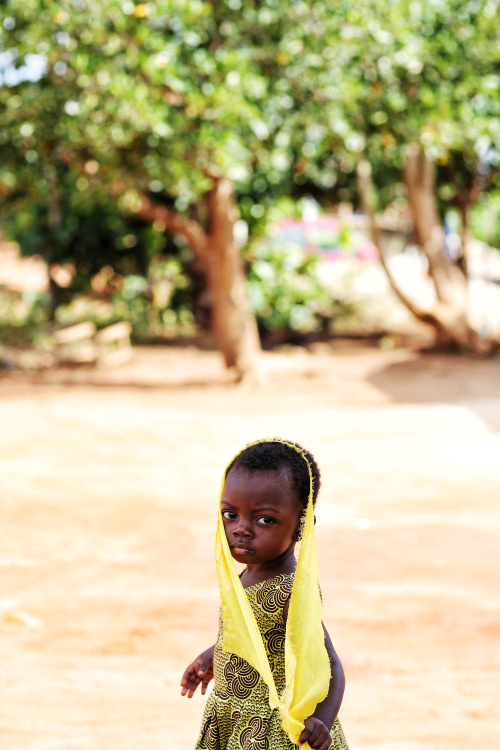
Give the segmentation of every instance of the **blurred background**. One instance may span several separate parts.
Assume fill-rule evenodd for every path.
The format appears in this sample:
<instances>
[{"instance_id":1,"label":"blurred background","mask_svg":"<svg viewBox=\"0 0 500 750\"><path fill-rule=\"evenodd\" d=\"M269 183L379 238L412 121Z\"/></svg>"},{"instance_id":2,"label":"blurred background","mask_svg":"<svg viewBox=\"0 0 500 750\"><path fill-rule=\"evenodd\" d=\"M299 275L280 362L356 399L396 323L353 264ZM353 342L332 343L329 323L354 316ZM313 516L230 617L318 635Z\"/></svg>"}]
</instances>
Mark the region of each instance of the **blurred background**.
<instances>
[{"instance_id":1,"label":"blurred background","mask_svg":"<svg viewBox=\"0 0 500 750\"><path fill-rule=\"evenodd\" d=\"M212 553L220 474L231 456L249 440L274 434L302 442L317 456L325 479L318 509L317 539L327 627L346 668L348 686L341 716L351 750L445 750L466 743L494 748L500 728L500 717L493 697L499 690L500 389L500 0L357 2L159 0L155 2L5 0L0 7L0 642L3 666L0 732L2 750L29 750L194 747L204 698L181 699L178 684L183 670L215 637L218 597Z\"/></svg>"}]
</instances>

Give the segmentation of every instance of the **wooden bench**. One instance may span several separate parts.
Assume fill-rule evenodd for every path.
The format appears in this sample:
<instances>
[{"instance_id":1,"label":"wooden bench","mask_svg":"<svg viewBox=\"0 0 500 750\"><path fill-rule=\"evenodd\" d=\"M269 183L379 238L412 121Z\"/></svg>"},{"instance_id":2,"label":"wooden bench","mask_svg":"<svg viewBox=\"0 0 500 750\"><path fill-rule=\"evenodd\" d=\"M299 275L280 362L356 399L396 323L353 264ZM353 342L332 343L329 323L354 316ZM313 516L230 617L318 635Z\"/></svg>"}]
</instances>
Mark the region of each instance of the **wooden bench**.
<instances>
[{"instance_id":1,"label":"wooden bench","mask_svg":"<svg viewBox=\"0 0 500 750\"><path fill-rule=\"evenodd\" d=\"M132 350L130 338L132 327L129 322L123 321L104 328L97 333L94 338L98 353L98 361L99 365L110 366L121 364L130 360L132 356Z\"/></svg>"},{"instance_id":2,"label":"wooden bench","mask_svg":"<svg viewBox=\"0 0 500 750\"><path fill-rule=\"evenodd\" d=\"M96 327L94 323L90 322L84 322L67 327L55 332L54 337L56 345L56 355L61 363L68 364L76 364L93 363L97 361L98 356L98 352L94 342L94 338L96 331Z\"/></svg>"}]
</instances>

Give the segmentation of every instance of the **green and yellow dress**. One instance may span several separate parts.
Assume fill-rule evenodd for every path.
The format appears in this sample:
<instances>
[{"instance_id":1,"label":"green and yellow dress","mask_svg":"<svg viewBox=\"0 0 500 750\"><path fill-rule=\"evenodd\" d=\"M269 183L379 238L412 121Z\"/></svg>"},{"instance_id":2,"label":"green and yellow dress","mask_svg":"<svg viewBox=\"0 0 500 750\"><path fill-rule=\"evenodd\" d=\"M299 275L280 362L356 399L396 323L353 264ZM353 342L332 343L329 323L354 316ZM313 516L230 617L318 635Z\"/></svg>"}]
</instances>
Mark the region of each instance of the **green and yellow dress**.
<instances>
[{"instance_id":1,"label":"green and yellow dress","mask_svg":"<svg viewBox=\"0 0 500 750\"><path fill-rule=\"evenodd\" d=\"M202 727L195 750L291 750L297 746L293 744L284 730L278 709L272 709L269 704L269 689L257 671L247 662L234 654L222 652L223 624L221 615L219 623L219 632L214 654L214 687L208 699L202 721ZM285 687L285 657L284 653L285 629L283 609L291 594L294 574L281 574L268 580L249 586L245 590L260 631L279 695ZM332 750L349 750L338 718L331 729Z\"/></svg>"}]
</instances>

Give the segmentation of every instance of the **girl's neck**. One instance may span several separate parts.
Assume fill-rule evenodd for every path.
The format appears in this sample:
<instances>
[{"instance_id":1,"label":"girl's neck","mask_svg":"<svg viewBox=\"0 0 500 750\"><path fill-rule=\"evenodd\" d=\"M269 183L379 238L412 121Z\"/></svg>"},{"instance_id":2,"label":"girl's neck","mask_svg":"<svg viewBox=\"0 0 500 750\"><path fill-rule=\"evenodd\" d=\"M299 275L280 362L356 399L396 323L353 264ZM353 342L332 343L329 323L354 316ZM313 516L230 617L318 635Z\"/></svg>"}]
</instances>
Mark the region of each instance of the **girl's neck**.
<instances>
[{"instance_id":1,"label":"girl's neck","mask_svg":"<svg viewBox=\"0 0 500 750\"><path fill-rule=\"evenodd\" d=\"M243 587L245 588L272 578L280 574L289 574L294 572L296 567L296 561L294 553L295 544L280 556L266 563L261 563L254 565L248 565L241 575Z\"/></svg>"}]
</instances>

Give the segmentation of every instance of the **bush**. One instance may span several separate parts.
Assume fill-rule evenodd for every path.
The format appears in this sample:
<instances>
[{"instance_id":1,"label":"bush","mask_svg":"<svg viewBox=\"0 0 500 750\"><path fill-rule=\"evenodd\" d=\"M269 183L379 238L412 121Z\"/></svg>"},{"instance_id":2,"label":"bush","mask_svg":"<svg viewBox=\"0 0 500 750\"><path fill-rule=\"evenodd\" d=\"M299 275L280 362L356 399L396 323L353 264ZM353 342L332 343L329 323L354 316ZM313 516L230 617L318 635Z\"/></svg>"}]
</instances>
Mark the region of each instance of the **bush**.
<instances>
[{"instance_id":1,"label":"bush","mask_svg":"<svg viewBox=\"0 0 500 750\"><path fill-rule=\"evenodd\" d=\"M294 243L278 244L268 241L261 241L254 246L246 258L249 295L264 344L276 338L275 332L282 332L281 340L286 341L298 340L313 336L327 335L331 322L336 315L345 312L345 305L333 299L331 294L322 283L319 276L319 259L317 255L308 255L302 247Z\"/></svg>"},{"instance_id":2,"label":"bush","mask_svg":"<svg viewBox=\"0 0 500 750\"><path fill-rule=\"evenodd\" d=\"M471 231L474 237L494 247L500 249L500 191L493 191L490 193L483 193L478 201L471 209L469 221Z\"/></svg>"},{"instance_id":3,"label":"bush","mask_svg":"<svg viewBox=\"0 0 500 750\"><path fill-rule=\"evenodd\" d=\"M147 277L137 274L132 274L122 277L114 273L110 267L105 267L93 280L93 287L100 290L103 298L97 299L87 295L78 295L67 305L62 305L57 308L56 319L61 325L68 325L88 320L92 321L99 328L124 320L131 323L135 340L195 335L196 329L190 303L190 281L178 259L156 256L150 264ZM105 290L112 290L107 295Z\"/></svg>"},{"instance_id":4,"label":"bush","mask_svg":"<svg viewBox=\"0 0 500 750\"><path fill-rule=\"evenodd\" d=\"M49 308L49 299L47 293L22 292L0 286L0 340L5 346L18 347L24 347L39 343L44 336L42 327L48 322Z\"/></svg>"}]
</instances>

